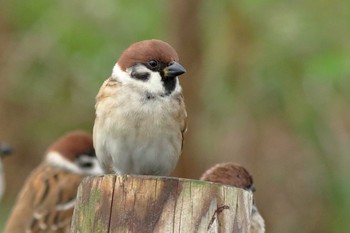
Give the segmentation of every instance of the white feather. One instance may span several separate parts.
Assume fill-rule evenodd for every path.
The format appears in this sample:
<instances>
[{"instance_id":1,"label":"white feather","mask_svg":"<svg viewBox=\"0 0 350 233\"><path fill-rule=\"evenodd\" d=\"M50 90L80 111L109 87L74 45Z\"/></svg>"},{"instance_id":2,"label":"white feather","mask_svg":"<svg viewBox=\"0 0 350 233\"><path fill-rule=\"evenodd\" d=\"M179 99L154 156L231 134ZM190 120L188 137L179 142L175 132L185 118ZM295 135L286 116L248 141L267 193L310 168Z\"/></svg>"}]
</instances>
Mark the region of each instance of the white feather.
<instances>
[{"instance_id":1,"label":"white feather","mask_svg":"<svg viewBox=\"0 0 350 233\"><path fill-rule=\"evenodd\" d=\"M132 86L137 87L138 90L144 93L145 92L156 95L163 95L167 92L166 91L162 83L161 78L159 72L155 72L150 70L146 67L142 65L137 66L136 68L138 72L147 72L151 75L147 81L142 81L131 78L130 79L131 70L130 68L126 70L126 72L122 71L119 65L117 64L116 64L113 69L112 73L112 77L124 85L128 85ZM175 90L168 96L178 95L182 90L180 85L179 84L178 78L176 78L176 85Z\"/></svg>"},{"instance_id":2,"label":"white feather","mask_svg":"<svg viewBox=\"0 0 350 233\"><path fill-rule=\"evenodd\" d=\"M56 205L56 210L59 211L63 211L74 208L74 207L76 200L74 199L66 203L62 204Z\"/></svg>"},{"instance_id":3,"label":"white feather","mask_svg":"<svg viewBox=\"0 0 350 233\"><path fill-rule=\"evenodd\" d=\"M150 73L150 78L146 81L136 80L130 77L130 71L123 72L117 64L113 70L112 77L122 84L123 89L119 91L117 97L116 95L105 98L96 105L96 114L97 120L94 126L94 141L97 157L106 170L120 174L169 175L174 168L181 152L182 138L180 126L177 117L179 115L180 107L177 99L182 91L177 79L176 88L169 96L164 96L165 90L158 72L153 72L142 66L138 68ZM147 93L153 95L151 100L146 99Z\"/></svg>"},{"instance_id":4,"label":"white feather","mask_svg":"<svg viewBox=\"0 0 350 233\"><path fill-rule=\"evenodd\" d=\"M50 151L46 156L46 160L50 165L61 168L61 169L69 171L73 173L84 175L101 175L104 173L97 159L92 159L94 160L90 161L94 163L91 169L83 169L81 168L76 164L66 159L58 152L54 151Z\"/></svg>"}]
</instances>

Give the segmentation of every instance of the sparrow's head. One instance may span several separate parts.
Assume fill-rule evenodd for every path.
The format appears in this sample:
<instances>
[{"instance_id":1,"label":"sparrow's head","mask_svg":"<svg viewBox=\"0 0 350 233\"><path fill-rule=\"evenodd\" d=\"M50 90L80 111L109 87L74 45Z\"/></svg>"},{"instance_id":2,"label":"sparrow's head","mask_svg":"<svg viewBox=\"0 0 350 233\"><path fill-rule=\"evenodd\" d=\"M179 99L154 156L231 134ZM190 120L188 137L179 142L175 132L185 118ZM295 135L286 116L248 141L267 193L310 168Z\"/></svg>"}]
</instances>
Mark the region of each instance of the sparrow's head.
<instances>
[{"instance_id":1,"label":"sparrow's head","mask_svg":"<svg viewBox=\"0 0 350 233\"><path fill-rule=\"evenodd\" d=\"M8 145L4 143L0 142L0 158L3 157L7 156L11 154L12 154L12 148Z\"/></svg>"},{"instance_id":2,"label":"sparrow's head","mask_svg":"<svg viewBox=\"0 0 350 233\"><path fill-rule=\"evenodd\" d=\"M178 63L179 58L175 50L167 43L160 40L145 40L133 44L122 53L117 63L113 69L112 78L117 80L125 85L129 85L137 88L137 89L153 96L158 95L162 97L181 92L181 88L177 77L186 72L185 68Z\"/></svg>"},{"instance_id":3,"label":"sparrow's head","mask_svg":"<svg viewBox=\"0 0 350 233\"><path fill-rule=\"evenodd\" d=\"M214 182L223 184L233 186L247 190L251 191L255 191L255 190L252 177L248 171L243 167L239 165L232 163L222 163L214 166L209 169L202 175L200 179L206 181Z\"/></svg>"},{"instance_id":4,"label":"sparrow's head","mask_svg":"<svg viewBox=\"0 0 350 233\"><path fill-rule=\"evenodd\" d=\"M73 173L84 175L102 175L103 171L96 157L92 139L91 135L82 131L74 131L65 135L60 138L50 146L46 155L46 161L51 165Z\"/></svg>"}]
</instances>

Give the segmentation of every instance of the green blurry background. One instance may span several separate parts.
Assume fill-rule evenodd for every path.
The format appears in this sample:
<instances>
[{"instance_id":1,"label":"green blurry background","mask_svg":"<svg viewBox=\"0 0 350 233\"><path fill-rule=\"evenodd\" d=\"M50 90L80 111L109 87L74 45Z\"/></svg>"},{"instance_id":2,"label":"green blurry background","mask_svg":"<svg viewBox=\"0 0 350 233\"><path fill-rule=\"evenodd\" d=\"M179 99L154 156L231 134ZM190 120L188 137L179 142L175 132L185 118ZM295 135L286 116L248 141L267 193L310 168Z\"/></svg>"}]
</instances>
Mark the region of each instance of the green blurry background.
<instances>
[{"instance_id":1,"label":"green blurry background","mask_svg":"<svg viewBox=\"0 0 350 233\"><path fill-rule=\"evenodd\" d=\"M218 162L233 161L245 165L254 176L257 189L256 200L261 213L266 219L267 233L350 232L350 171L349 167L350 161L350 1L289 1L257 0L233 1L188 0L166 1L64 0L58 1L36 0L31 1L3 0L0 5L0 139L15 147L15 155L4 161L6 168L7 191L0 207L0 231L24 179L40 161L48 145L67 131L80 128L91 132L94 119L94 99L102 82L108 77L122 50L132 43L140 40L154 38L165 40L174 46L179 53L181 62L189 70L181 79L189 115L189 130L186 136L184 153L174 174L179 177L198 178L204 170Z\"/></svg>"}]
</instances>

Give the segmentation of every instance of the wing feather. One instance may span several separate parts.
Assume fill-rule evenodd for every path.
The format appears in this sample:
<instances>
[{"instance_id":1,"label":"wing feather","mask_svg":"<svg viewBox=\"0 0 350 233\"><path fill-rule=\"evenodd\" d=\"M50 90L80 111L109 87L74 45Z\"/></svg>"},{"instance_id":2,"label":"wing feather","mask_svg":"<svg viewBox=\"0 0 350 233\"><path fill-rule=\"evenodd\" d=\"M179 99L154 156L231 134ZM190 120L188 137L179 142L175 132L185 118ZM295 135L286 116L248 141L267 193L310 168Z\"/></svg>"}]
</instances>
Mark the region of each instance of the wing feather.
<instances>
[{"instance_id":1,"label":"wing feather","mask_svg":"<svg viewBox=\"0 0 350 233\"><path fill-rule=\"evenodd\" d=\"M16 204L5 228L5 233L21 232L32 233L49 233L53 232L58 233L65 233L69 232L70 224L73 212L77 189L82 179L82 176L55 168L46 164L42 164L29 176L19 196Z\"/></svg>"}]
</instances>

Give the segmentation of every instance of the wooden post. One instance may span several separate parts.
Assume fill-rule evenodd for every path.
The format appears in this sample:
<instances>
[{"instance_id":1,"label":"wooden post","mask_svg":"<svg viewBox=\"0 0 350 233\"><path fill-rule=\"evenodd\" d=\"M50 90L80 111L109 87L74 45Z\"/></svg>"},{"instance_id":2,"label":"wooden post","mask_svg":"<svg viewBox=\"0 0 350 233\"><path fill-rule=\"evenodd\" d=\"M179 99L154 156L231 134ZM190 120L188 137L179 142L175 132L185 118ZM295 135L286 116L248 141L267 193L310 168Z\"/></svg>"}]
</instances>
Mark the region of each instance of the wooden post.
<instances>
[{"instance_id":1,"label":"wooden post","mask_svg":"<svg viewBox=\"0 0 350 233\"><path fill-rule=\"evenodd\" d=\"M252 205L252 197L251 193L238 188L203 181L164 177L142 176L124 176L106 175L101 177L88 177L84 179L78 190L77 200L72 222L71 233L112 233L123 232L144 233L157 232L161 233L228 232L237 232L248 233L250 225L250 216Z\"/></svg>"}]
</instances>

